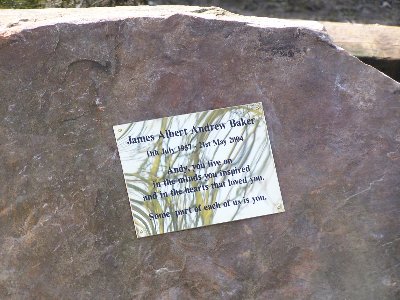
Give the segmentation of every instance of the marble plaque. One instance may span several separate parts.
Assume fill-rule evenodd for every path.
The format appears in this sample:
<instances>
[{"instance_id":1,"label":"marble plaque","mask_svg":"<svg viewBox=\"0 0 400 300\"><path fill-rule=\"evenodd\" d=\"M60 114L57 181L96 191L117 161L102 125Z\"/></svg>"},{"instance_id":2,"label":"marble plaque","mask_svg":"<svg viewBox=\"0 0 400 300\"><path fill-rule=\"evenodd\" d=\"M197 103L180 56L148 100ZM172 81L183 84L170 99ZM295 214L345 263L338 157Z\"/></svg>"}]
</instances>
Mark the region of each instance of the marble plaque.
<instances>
[{"instance_id":1,"label":"marble plaque","mask_svg":"<svg viewBox=\"0 0 400 300\"><path fill-rule=\"evenodd\" d=\"M249 104L151 120L136 122L114 126L114 130L136 231L138 237L142 237L266 215L283 212L284 208L266 124L262 103Z\"/></svg>"}]
</instances>

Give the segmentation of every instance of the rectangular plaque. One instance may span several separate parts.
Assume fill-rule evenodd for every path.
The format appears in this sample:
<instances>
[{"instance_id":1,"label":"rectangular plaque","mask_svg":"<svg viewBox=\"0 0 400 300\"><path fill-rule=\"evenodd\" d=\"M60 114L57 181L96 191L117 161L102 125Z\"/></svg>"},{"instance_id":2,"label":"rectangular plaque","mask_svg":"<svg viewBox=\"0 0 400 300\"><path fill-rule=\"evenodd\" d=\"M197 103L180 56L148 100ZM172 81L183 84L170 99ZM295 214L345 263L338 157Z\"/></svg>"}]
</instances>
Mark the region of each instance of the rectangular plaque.
<instances>
[{"instance_id":1,"label":"rectangular plaque","mask_svg":"<svg viewBox=\"0 0 400 300\"><path fill-rule=\"evenodd\" d=\"M284 212L284 208L263 110L262 103L249 104L157 119L114 126L114 130L136 231L138 237L143 237L271 214Z\"/></svg>"}]
</instances>

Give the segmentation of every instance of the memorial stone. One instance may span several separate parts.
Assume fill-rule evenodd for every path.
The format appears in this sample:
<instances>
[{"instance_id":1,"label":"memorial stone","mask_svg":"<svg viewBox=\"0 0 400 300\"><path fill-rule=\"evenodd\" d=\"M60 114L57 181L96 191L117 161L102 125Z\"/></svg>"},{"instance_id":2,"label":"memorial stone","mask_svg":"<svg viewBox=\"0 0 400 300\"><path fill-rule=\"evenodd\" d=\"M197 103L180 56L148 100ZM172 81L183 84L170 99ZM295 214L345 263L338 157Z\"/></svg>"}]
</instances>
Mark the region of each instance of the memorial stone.
<instances>
[{"instance_id":1,"label":"memorial stone","mask_svg":"<svg viewBox=\"0 0 400 300\"><path fill-rule=\"evenodd\" d=\"M169 6L149 7L0 11L0 299L362 299L395 299L400 297L400 249L399 222L400 200L400 84L333 45L320 23L238 16L216 8ZM262 102L285 209L283 213L137 239L133 222L113 129L116 125L252 103Z\"/></svg>"}]
</instances>

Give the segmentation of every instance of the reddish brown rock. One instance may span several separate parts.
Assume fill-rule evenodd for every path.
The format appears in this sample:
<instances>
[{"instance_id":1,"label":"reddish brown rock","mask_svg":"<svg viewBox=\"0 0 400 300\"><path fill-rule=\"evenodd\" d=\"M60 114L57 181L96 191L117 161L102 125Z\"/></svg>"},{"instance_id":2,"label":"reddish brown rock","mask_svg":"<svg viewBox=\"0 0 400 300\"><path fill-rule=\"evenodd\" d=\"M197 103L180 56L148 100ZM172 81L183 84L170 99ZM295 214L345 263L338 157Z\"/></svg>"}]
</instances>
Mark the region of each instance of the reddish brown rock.
<instances>
[{"instance_id":1,"label":"reddish brown rock","mask_svg":"<svg viewBox=\"0 0 400 300\"><path fill-rule=\"evenodd\" d=\"M72 10L0 11L0 223L0 298L85 299L95 298L152 299L392 299L400 297L400 240L399 231L400 183L400 84L332 45L317 23L289 23L267 19L235 16L216 9L182 7ZM112 129L112 125L247 103L263 101L285 206L286 213L136 240L122 173Z\"/></svg>"}]
</instances>

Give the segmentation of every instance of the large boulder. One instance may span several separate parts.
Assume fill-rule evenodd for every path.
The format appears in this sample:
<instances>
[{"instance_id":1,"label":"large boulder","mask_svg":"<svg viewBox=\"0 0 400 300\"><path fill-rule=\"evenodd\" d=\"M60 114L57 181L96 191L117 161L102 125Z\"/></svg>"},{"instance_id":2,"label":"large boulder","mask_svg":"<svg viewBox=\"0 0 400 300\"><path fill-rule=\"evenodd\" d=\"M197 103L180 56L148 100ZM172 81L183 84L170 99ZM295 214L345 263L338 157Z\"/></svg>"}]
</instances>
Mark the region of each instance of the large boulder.
<instances>
[{"instance_id":1,"label":"large boulder","mask_svg":"<svg viewBox=\"0 0 400 300\"><path fill-rule=\"evenodd\" d=\"M319 23L288 21L232 15L216 8L180 7L140 7L57 10L0 11L0 298L69 299L367 299L394 299L400 297L400 251L399 221L400 197L400 84L333 45ZM263 102L286 212L279 214L140 239L136 238L123 177L112 129L113 125L259 101Z\"/></svg>"}]
</instances>

